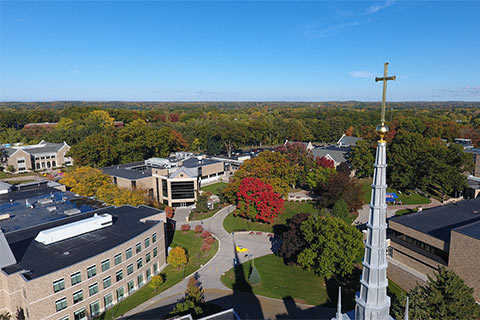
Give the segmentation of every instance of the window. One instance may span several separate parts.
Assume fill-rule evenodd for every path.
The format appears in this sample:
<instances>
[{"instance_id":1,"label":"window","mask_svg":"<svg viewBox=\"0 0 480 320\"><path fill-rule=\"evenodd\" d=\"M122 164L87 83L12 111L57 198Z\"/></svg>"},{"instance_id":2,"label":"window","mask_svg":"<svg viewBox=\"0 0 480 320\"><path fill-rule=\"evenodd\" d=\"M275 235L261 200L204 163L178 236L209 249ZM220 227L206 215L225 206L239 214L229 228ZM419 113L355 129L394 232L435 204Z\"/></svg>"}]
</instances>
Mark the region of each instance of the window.
<instances>
[{"instance_id":1,"label":"window","mask_svg":"<svg viewBox=\"0 0 480 320\"><path fill-rule=\"evenodd\" d=\"M144 242L145 242L145 248L147 248L150 244L150 239L148 238L146 238Z\"/></svg>"},{"instance_id":2,"label":"window","mask_svg":"<svg viewBox=\"0 0 480 320\"><path fill-rule=\"evenodd\" d=\"M97 293L98 293L98 284L96 283L94 284L89 286L89 295L91 296Z\"/></svg>"},{"instance_id":3,"label":"window","mask_svg":"<svg viewBox=\"0 0 480 320\"><path fill-rule=\"evenodd\" d=\"M153 270L156 275L158 271L158 264L155 262L153 265Z\"/></svg>"},{"instance_id":4,"label":"window","mask_svg":"<svg viewBox=\"0 0 480 320\"><path fill-rule=\"evenodd\" d=\"M132 257L132 248L128 248L126 251L126 259L128 259Z\"/></svg>"},{"instance_id":5,"label":"window","mask_svg":"<svg viewBox=\"0 0 480 320\"><path fill-rule=\"evenodd\" d=\"M110 269L110 262L108 258L107 260L105 260L101 262L101 266L102 272L106 271Z\"/></svg>"},{"instance_id":6,"label":"window","mask_svg":"<svg viewBox=\"0 0 480 320\"><path fill-rule=\"evenodd\" d=\"M74 312L74 320L81 320L86 319L86 317L85 308L83 308L79 310Z\"/></svg>"},{"instance_id":7,"label":"window","mask_svg":"<svg viewBox=\"0 0 480 320\"><path fill-rule=\"evenodd\" d=\"M90 304L90 313L91 317L94 317L100 313L100 304L98 300Z\"/></svg>"},{"instance_id":8,"label":"window","mask_svg":"<svg viewBox=\"0 0 480 320\"><path fill-rule=\"evenodd\" d=\"M117 282L122 280L123 278L123 270L120 270L116 272L116 280Z\"/></svg>"},{"instance_id":9,"label":"window","mask_svg":"<svg viewBox=\"0 0 480 320\"><path fill-rule=\"evenodd\" d=\"M130 281L129 281L127 285L128 289L128 293L130 294L133 290L134 292L134 281L132 280Z\"/></svg>"},{"instance_id":10,"label":"window","mask_svg":"<svg viewBox=\"0 0 480 320\"><path fill-rule=\"evenodd\" d=\"M105 308L109 308L111 305L112 307L113 297L112 293L109 294L107 294L104 298L104 300Z\"/></svg>"},{"instance_id":11,"label":"window","mask_svg":"<svg viewBox=\"0 0 480 320\"><path fill-rule=\"evenodd\" d=\"M128 275L132 274L134 270L133 265L134 264L131 264L127 266L127 275Z\"/></svg>"},{"instance_id":12,"label":"window","mask_svg":"<svg viewBox=\"0 0 480 320\"><path fill-rule=\"evenodd\" d=\"M114 176L113 179L113 183L116 184L117 184L117 177Z\"/></svg>"},{"instance_id":13,"label":"window","mask_svg":"<svg viewBox=\"0 0 480 320\"><path fill-rule=\"evenodd\" d=\"M151 258L151 254L149 253L147 253L146 256L146 263L150 262Z\"/></svg>"},{"instance_id":14,"label":"window","mask_svg":"<svg viewBox=\"0 0 480 320\"><path fill-rule=\"evenodd\" d=\"M64 279L63 278L54 282L53 283L53 289L55 293L60 291L64 289L65 287Z\"/></svg>"},{"instance_id":15,"label":"window","mask_svg":"<svg viewBox=\"0 0 480 320\"><path fill-rule=\"evenodd\" d=\"M104 279L103 280L103 288L105 289L111 286L111 278L110 276Z\"/></svg>"},{"instance_id":16,"label":"window","mask_svg":"<svg viewBox=\"0 0 480 320\"><path fill-rule=\"evenodd\" d=\"M141 287L143 283L143 274L139 274L137 277L137 281L138 287Z\"/></svg>"},{"instance_id":17,"label":"window","mask_svg":"<svg viewBox=\"0 0 480 320\"><path fill-rule=\"evenodd\" d=\"M119 288L117 288L116 292L117 298L117 302L122 300L124 296L124 288L123 286Z\"/></svg>"},{"instance_id":18,"label":"window","mask_svg":"<svg viewBox=\"0 0 480 320\"><path fill-rule=\"evenodd\" d=\"M146 277L147 281L150 281L151 277L151 270L149 267L146 271Z\"/></svg>"},{"instance_id":19,"label":"window","mask_svg":"<svg viewBox=\"0 0 480 320\"><path fill-rule=\"evenodd\" d=\"M136 252L137 254L142 251L141 243L140 242L136 244Z\"/></svg>"},{"instance_id":20,"label":"window","mask_svg":"<svg viewBox=\"0 0 480 320\"><path fill-rule=\"evenodd\" d=\"M96 266L95 265L88 268L87 269L87 277L90 278L96 275Z\"/></svg>"},{"instance_id":21,"label":"window","mask_svg":"<svg viewBox=\"0 0 480 320\"><path fill-rule=\"evenodd\" d=\"M69 320L69 316L67 315L63 317L58 320Z\"/></svg>"},{"instance_id":22,"label":"window","mask_svg":"<svg viewBox=\"0 0 480 320\"><path fill-rule=\"evenodd\" d=\"M114 259L115 265L117 265L121 263L122 261L122 254L120 253L116 255L115 254Z\"/></svg>"},{"instance_id":23,"label":"window","mask_svg":"<svg viewBox=\"0 0 480 320\"><path fill-rule=\"evenodd\" d=\"M152 243L155 243L157 240L157 235L158 234L154 233L152 235Z\"/></svg>"},{"instance_id":24,"label":"window","mask_svg":"<svg viewBox=\"0 0 480 320\"><path fill-rule=\"evenodd\" d=\"M134 191L136 188L136 181L131 181L131 187Z\"/></svg>"},{"instance_id":25,"label":"window","mask_svg":"<svg viewBox=\"0 0 480 320\"><path fill-rule=\"evenodd\" d=\"M156 246L153 250L153 257L156 257L157 256L157 252L158 250Z\"/></svg>"},{"instance_id":26,"label":"window","mask_svg":"<svg viewBox=\"0 0 480 320\"><path fill-rule=\"evenodd\" d=\"M79 272L76 273L71 275L71 282L72 286L76 284L81 282L81 273Z\"/></svg>"},{"instance_id":27,"label":"window","mask_svg":"<svg viewBox=\"0 0 480 320\"><path fill-rule=\"evenodd\" d=\"M56 301L55 303L56 309L57 312L62 310L66 308L67 308L67 301L65 297L61 299Z\"/></svg>"},{"instance_id":28,"label":"window","mask_svg":"<svg viewBox=\"0 0 480 320\"><path fill-rule=\"evenodd\" d=\"M140 257L137 261L137 269L140 269L142 267L143 263L142 257L141 259Z\"/></svg>"},{"instance_id":29,"label":"window","mask_svg":"<svg viewBox=\"0 0 480 320\"><path fill-rule=\"evenodd\" d=\"M171 182L171 191L172 199L190 199L195 197L194 185L194 181L189 181L185 182Z\"/></svg>"},{"instance_id":30,"label":"window","mask_svg":"<svg viewBox=\"0 0 480 320\"><path fill-rule=\"evenodd\" d=\"M163 197L168 197L168 184L167 180L163 179L162 180L162 193Z\"/></svg>"},{"instance_id":31,"label":"window","mask_svg":"<svg viewBox=\"0 0 480 320\"><path fill-rule=\"evenodd\" d=\"M24 163L25 163L25 159L23 158L17 160L17 164Z\"/></svg>"},{"instance_id":32,"label":"window","mask_svg":"<svg viewBox=\"0 0 480 320\"><path fill-rule=\"evenodd\" d=\"M73 302L74 304L79 302L83 300L83 290L82 290L75 292L73 295Z\"/></svg>"}]
</instances>

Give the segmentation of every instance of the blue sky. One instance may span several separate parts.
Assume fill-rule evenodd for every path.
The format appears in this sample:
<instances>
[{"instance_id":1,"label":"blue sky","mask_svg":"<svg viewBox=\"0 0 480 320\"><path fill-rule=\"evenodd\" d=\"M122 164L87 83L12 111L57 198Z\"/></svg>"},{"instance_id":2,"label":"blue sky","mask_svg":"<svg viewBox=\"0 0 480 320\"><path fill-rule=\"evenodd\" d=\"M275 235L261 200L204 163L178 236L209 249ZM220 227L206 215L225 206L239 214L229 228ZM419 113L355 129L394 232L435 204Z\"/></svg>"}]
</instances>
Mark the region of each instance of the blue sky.
<instances>
[{"instance_id":1,"label":"blue sky","mask_svg":"<svg viewBox=\"0 0 480 320\"><path fill-rule=\"evenodd\" d=\"M383 75L383 62L390 61L390 74L397 74L397 82L389 82L389 100L480 100L480 1L384 1L240 1L191 1L55 1L0 1L0 91L0 100L40 101L51 100L131 100L180 101L203 100L306 100L310 101L345 100L380 100L382 84L373 82L374 77Z\"/></svg>"}]
</instances>

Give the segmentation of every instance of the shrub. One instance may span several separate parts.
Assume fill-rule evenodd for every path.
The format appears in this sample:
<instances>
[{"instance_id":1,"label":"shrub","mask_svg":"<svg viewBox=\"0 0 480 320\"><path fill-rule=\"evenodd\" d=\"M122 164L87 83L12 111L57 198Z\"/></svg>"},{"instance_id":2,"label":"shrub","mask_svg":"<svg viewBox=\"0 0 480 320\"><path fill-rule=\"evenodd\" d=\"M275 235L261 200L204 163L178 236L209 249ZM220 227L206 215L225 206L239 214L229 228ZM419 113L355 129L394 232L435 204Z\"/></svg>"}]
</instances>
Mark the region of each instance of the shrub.
<instances>
[{"instance_id":1,"label":"shrub","mask_svg":"<svg viewBox=\"0 0 480 320\"><path fill-rule=\"evenodd\" d=\"M249 277L248 281L251 285L255 285L261 282L261 277L258 271L255 266L253 266Z\"/></svg>"},{"instance_id":2,"label":"shrub","mask_svg":"<svg viewBox=\"0 0 480 320\"><path fill-rule=\"evenodd\" d=\"M201 225L196 225L194 229L194 232L197 233L201 233L203 230L203 226Z\"/></svg>"},{"instance_id":3,"label":"shrub","mask_svg":"<svg viewBox=\"0 0 480 320\"><path fill-rule=\"evenodd\" d=\"M211 234L209 231L205 230L204 230L201 235L202 238L206 238L212 235Z\"/></svg>"},{"instance_id":4,"label":"shrub","mask_svg":"<svg viewBox=\"0 0 480 320\"><path fill-rule=\"evenodd\" d=\"M190 226L189 224L185 224L181 226L181 230L184 231L189 231L191 227Z\"/></svg>"},{"instance_id":5,"label":"shrub","mask_svg":"<svg viewBox=\"0 0 480 320\"><path fill-rule=\"evenodd\" d=\"M214 243L215 242L215 238L214 240L213 236L210 235L209 237L205 238L204 243L208 243L210 245Z\"/></svg>"},{"instance_id":6,"label":"shrub","mask_svg":"<svg viewBox=\"0 0 480 320\"><path fill-rule=\"evenodd\" d=\"M205 242L204 242L201 247L202 248L200 248L202 252L205 252L210 250L211 249L211 245Z\"/></svg>"},{"instance_id":7,"label":"shrub","mask_svg":"<svg viewBox=\"0 0 480 320\"><path fill-rule=\"evenodd\" d=\"M166 214L167 218L171 218L169 219L173 218L174 212L173 208L169 206L166 206L165 209Z\"/></svg>"}]
</instances>

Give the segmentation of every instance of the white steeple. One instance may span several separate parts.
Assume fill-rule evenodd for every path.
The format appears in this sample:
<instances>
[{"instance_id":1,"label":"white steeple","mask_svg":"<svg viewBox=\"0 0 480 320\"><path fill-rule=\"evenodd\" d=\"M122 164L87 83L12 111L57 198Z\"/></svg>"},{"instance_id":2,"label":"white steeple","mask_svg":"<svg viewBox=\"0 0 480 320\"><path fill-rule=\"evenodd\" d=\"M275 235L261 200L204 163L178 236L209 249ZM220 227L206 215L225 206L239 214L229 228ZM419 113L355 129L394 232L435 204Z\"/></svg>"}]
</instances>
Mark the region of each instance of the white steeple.
<instances>
[{"instance_id":1,"label":"white steeple","mask_svg":"<svg viewBox=\"0 0 480 320\"><path fill-rule=\"evenodd\" d=\"M341 308L341 287L339 287L338 296L337 308L337 312L335 318L332 318L332 320L350 320L350 319L347 315L343 314L342 315Z\"/></svg>"}]
</instances>

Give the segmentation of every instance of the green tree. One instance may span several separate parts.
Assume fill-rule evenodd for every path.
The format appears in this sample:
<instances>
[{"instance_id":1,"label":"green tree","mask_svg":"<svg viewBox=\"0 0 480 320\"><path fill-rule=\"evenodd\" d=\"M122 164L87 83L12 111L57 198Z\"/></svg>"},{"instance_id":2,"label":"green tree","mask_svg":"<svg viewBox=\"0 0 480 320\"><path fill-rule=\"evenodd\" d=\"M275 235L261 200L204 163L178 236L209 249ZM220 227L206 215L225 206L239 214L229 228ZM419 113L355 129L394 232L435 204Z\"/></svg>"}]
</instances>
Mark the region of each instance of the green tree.
<instances>
[{"instance_id":1,"label":"green tree","mask_svg":"<svg viewBox=\"0 0 480 320\"><path fill-rule=\"evenodd\" d=\"M356 143L356 146L352 147L349 157L349 161L353 169L355 169L355 175L360 178L367 177L371 177L373 174L373 166L375 158L375 149L369 141L365 140L361 140Z\"/></svg>"},{"instance_id":2,"label":"green tree","mask_svg":"<svg viewBox=\"0 0 480 320\"><path fill-rule=\"evenodd\" d=\"M338 199L335 203L332 209L332 216L338 218L339 218L348 223L352 220L349 219L350 215L349 210L347 204L343 199Z\"/></svg>"},{"instance_id":3,"label":"green tree","mask_svg":"<svg viewBox=\"0 0 480 320\"><path fill-rule=\"evenodd\" d=\"M256 285L260 283L261 281L261 277L256 267L253 265L249 276L248 281L251 285Z\"/></svg>"},{"instance_id":4,"label":"green tree","mask_svg":"<svg viewBox=\"0 0 480 320\"><path fill-rule=\"evenodd\" d=\"M314 272L319 275L328 279L335 276L339 276L343 277L352 273L354 269L354 264L361 261L364 249L362 233L353 226L346 223L342 220L338 218L328 217L321 217L317 218L310 216L306 221L302 223L301 229L307 243L306 247L299 255L297 261L303 267Z\"/></svg>"},{"instance_id":5,"label":"green tree","mask_svg":"<svg viewBox=\"0 0 480 320\"><path fill-rule=\"evenodd\" d=\"M417 286L408 293L409 299L409 319L432 320L436 319L440 320L475 319L480 319L480 307L476 302L473 296L473 289L467 286L461 278L453 271L444 267L440 267L433 277L429 277L426 286ZM402 296L392 307L392 312L397 319L403 318L403 315L406 297Z\"/></svg>"}]
</instances>

